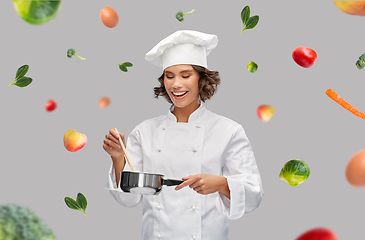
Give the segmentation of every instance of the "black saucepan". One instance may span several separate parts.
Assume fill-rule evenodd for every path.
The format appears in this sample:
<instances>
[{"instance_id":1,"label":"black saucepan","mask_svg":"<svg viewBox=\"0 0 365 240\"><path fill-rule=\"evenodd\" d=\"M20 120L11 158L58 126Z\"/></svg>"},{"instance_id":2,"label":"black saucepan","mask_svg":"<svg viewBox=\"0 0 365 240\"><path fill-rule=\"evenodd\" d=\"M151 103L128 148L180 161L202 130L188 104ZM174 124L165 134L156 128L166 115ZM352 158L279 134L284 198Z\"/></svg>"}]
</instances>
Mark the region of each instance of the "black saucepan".
<instances>
[{"instance_id":1,"label":"black saucepan","mask_svg":"<svg viewBox=\"0 0 365 240\"><path fill-rule=\"evenodd\" d=\"M162 174L158 174L138 172L126 171L121 171L120 187L124 192L128 192L133 193L144 195L158 195L162 189L162 185L171 186L175 186L185 182L181 180L164 179Z\"/></svg>"}]
</instances>

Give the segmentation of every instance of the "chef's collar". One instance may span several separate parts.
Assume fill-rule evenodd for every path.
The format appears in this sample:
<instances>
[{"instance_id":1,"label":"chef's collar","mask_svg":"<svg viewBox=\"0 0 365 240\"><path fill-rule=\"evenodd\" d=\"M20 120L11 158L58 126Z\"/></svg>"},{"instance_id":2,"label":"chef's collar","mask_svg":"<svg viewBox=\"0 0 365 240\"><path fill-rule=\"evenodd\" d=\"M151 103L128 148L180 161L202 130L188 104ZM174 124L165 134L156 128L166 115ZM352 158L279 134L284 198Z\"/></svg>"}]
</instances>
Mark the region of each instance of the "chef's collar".
<instances>
[{"instance_id":1,"label":"chef's collar","mask_svg":"<svg viewBox=\"0 0 365 240\"><path fill-rule=\"evenodd\" d=\"M188 123L196 120L202 117L206 109L200 101L200 105L198 109L197 109L189 116ZM168 113L168 118L170 121L177 122L177 120L176 116L172 113L174 109L174 105L172 105Z\"/></svg>"}]
</instances>

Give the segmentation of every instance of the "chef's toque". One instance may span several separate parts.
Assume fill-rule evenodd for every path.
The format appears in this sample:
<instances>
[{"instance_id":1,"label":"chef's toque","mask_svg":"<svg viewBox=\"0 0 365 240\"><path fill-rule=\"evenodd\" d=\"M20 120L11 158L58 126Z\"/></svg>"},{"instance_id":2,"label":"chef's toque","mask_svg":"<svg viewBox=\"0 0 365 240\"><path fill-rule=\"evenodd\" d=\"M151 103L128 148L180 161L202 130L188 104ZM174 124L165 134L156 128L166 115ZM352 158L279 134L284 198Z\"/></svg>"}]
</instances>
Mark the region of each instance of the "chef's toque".
<instances>
[{"instance_id":1,"label":"chef's toque","mask_svg":"<svg viewBox=\"0 0 365 240\"><path fill-rule=\"evenodd\" d=\"M217 46L218 42L218 37L214 35L191 30L179 30L172 34L167 37L161 41L146 54L145 59L151 63L158 66L162 67L164 69L170 66L179 64L183 64L198 65L207 68L207 57L212 50Z\"/></svg>"}]
</instances>

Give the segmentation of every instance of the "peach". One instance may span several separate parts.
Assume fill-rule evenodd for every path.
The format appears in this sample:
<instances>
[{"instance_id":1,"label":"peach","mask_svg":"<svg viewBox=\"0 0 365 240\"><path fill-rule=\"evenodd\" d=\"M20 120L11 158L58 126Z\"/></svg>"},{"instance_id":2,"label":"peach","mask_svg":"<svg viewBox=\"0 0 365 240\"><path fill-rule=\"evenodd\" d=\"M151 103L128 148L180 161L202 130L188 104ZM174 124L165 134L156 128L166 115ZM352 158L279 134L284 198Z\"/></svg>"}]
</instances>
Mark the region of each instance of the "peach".
<instances>
[{"instance_id":1,"label":"peach","mask_svg":"<svg viewBox=\"0 0 365 240\"><path fill-rule=\"evenodd\" d=\"M334 1L334 2L338 9L339 9L343 12L347 13L348 14L361 16L365 16L365 1Z\"/></svg>"},{"instance_id":2,"label":"peach","mask_svg":"<svg viewBox=\"0 0 365 240\"><path fill-rule=\"evenodd\" d=\"M274 114L275 113L275 109L272 106L268 105L260 105L257 109L257 113L259 117L261 120L266 122L269 121Z\"/></svg>"},{"instance_id":3,"label":"peach","mask_svg":"<svg viewBox=\"0 0 365 240\"><path fill-rule=\"evenodd\" d=\"M71 152L75 152L80 150L81 149L86 145L87 139L86 135L81 133L80 133L73 129L69 129L65 134L63 139L65 148L69 151Z\"/></svg>"}]
</instances>

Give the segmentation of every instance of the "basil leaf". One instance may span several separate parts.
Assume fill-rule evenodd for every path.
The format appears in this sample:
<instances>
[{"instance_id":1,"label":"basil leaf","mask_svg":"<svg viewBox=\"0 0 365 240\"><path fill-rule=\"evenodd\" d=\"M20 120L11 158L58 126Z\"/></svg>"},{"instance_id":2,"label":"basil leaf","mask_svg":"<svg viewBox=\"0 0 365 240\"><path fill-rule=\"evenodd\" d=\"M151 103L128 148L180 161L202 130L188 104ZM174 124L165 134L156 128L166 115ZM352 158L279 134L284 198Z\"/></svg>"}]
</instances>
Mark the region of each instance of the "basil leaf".
<instances>
[{"instance_id":1,"label":"basil leaf","mask_svg":"<svg viewBox=\"0 0 365 240\"><path fill-rule=\"evenodd\" d=\"M257 15L250 17L247 22L245 29L250 29L254 28L257 24L259 20L259 16Z\"/></svg>"},{"instance_id":2,"label":"basil leaf","mask_svg":"<svg viewBox=\"0 0 365 240\"><path fill-rule=\"evenodd\" d=\"M87 201L85 197L82 193L78 193L77 198L77 202L81 209L83 209L84 213L87 206Z\"/></svg>"},{"instance_id":3,"label":"basil leaf","mask_svg":"<svg viewBox=\"0 0 365 240\"><path fill-rule=\"evenodd\" d=\"M127 68L121 64L119 64L119 67L121 71L126 72L127 72Z\"/></svg>"},{"instance_id":4,"label":"basil leaf","mask_svg":"<svg viewBox=\"0 0 365 240\"><path fill-rule=\"evenodd\" d=\"M69 197L65 197L65 199L64 199L67 206L72 209L76 210L80 210L81 212L81 209L79 205L76 201Z\"/></svg>"},{"instance_id":5,"label":"basil leaf","mask_svg":"<svg viewBox=\"0 0 365 240\"><path fill-rule=\"evenodd\" d=\"M15 81L16 80L17 80L25 76L25 75L28 71L29 67L28 65L24 65L20 67L19 67L16 73Z\"/></svg>"},{"instance_id":6,"label":"basil leaf","mask_svg":"<svg viewBox=\"0 0 365 240\"><path fill-rule=\"evenodd\" d=\"M122 65L126 67L131 67L134 65L132 63L128 62L124 62Z\"/></svg>"},{"instance_id":7,"label":"basil leaf","mask_svg":"<svg viewBox=\"0 0 365 240\"><path fill-rule=\"evenodd\" d=\"M250 14L250 10L249 6L245 6L241 12L241 17L243 25L244 26L245 26L249 18Z\"/></svg>"},{"instance_id":8,"label":"basil leaf","mask_svg":"<svg viewBox=\"0 0 365 240\"><path fill-rule=\"evenodd\" d=\"M10 85L15 85L19 87L25 87L29 85L32 81L32 78L28 77L23 77L17 80L13 83Z\"/></svg>"}]
</instances>

